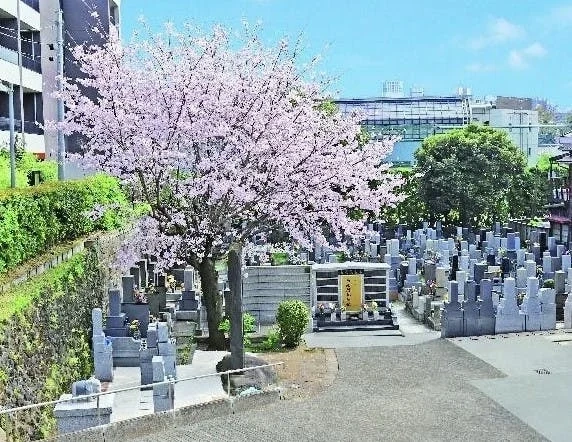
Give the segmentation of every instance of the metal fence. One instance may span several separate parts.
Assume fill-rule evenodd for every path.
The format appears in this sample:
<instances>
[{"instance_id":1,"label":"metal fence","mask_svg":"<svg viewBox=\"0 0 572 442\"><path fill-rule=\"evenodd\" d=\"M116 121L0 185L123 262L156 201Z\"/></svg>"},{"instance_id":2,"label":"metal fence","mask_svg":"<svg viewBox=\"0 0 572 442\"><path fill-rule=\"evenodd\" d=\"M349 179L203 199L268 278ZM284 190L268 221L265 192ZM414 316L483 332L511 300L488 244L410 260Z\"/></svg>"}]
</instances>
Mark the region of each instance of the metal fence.
<instances>
[{"instance_id":1,"label":"metal fence","mask_svg":"<svg viewBox=\"0 0 572 442\"><path fill-rule=\"evenodd\" d=\"M233 374L239 374L258 369L278 366L284 364L284 362L276 362L278 363L265 364L252 367L248 367L220 372L175 379L170 379L162 382L158 382L145 385L137 385L96 393L63 399L54 400L11 408L4 408L0 407L0 416L5 415L9 415L14 427L17 427L18 417L18 413L24 411L43 407L54 406L61 403L73 402L78 400L92 399L96 399L97 417L98 426L104 424L100 415L100 400L102 396L113 394L119 394L139 390L152 392L154 386L170 385L169 394L173 391L176 384L185 382L189 382L212 377L227 376L227 392L228 398L232 399L230 388L230 376ZM177 407L173 407L172 412L172 416L174 419ZM194 403L191 405L196 405L209 402L209 400L202 402ZM232 412L232 401L231 399L229 412ZM143 415L153 414L153 412L141 414Z\"/></svg>"}]
</instances>

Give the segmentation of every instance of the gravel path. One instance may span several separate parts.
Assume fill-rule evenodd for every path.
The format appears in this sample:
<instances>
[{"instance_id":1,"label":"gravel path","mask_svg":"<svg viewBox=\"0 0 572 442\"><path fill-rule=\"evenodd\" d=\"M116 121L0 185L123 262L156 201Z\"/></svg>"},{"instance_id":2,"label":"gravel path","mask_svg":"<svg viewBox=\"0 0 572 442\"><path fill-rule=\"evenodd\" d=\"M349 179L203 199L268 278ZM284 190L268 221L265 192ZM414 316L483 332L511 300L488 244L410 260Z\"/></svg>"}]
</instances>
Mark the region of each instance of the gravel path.
<instances>
[{"instance_id":1,"label":"gravel path","mask_svg":"<svg viewBox=\"0 0 572 442\"><path fill-rule=\"evenodd\" d=\"M188 424L188 426L154 434L138 441L288 441L462 441L540 441L547 440L467 382L471 380L503 377L499 371L445 340L439 339L417 345L363 348L344 348L336 350L339 366L339 374L331 387L315 397L275 402L267 406L223 417Z\"/></svg>"}]
</instances>

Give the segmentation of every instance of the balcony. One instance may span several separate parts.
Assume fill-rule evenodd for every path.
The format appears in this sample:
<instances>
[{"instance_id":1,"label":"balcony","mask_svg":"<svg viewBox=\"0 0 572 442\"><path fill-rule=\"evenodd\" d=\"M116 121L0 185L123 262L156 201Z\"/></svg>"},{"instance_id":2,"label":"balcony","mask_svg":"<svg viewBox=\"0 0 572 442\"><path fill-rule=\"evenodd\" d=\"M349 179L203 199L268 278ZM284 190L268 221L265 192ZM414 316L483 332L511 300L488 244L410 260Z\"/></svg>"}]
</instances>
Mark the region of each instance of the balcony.
<instances>
[{"instance_id":1,"label":"balcony","mask_svg":"<svg viewBox=\"0 0 572 442\"><path fill-rule=\"evenodd\" d=\"M24 121L24 132L27 134L43 135L44 133L43 129L36 124L36 122L30 121ZM0 116L0 131L9 131L9 118L4 117ZM15 119L15 124L14 124L16 135L20 132L21 128L21 124L20 120Z\"/></svg>"},{"instance_id":2,"label":"balcony","mask_svg":"<svg viewBox=\"0 0 572 442\"><path fill-rule=\"evenodd\" d=\"M35 10L39 12L39 0L22 0L22 4L23 3L29 6Z\"/></svg>"}]
</instances>

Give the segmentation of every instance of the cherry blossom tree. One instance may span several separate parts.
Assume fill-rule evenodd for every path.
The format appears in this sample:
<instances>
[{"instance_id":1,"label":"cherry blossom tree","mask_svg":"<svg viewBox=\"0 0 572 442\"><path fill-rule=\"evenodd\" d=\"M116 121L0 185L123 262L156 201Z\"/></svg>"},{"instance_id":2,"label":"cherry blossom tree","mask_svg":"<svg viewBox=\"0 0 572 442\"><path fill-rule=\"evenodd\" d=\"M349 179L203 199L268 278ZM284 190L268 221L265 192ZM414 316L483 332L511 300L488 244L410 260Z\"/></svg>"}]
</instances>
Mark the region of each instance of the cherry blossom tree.
<instances>
[{"instance_id":1,"label":"cherry blossom tree","mask_svg":"<svg viewBox=\"0 0 572 442\"><path fill-rule=\"evenodd\" d=\"M311 78L313 62L299 68L297 50L283 41L273 48L263 46L254 31L237 38L218 26L207 34L185 26L183 33L168 28L166 33L124 45L113 35L104 47L77 47L73 54L86 77L78 80L67 80L64 95L67 111L63 127L66 134L80 134L84 140L81 161L86 167L102 170L122 180L139 200L147 204L150 212L136 226L129 244L134 253L146 252L158 256L164 268L180 262L190 264L199 272L203 297L206 305L210 348L224 348L224 337L217 327L221 318L215 262L224 257L232 244L240 244L253 235L278 225L302 245L310 248L313 242L326 243L329 234L339 241L363 232L363 221L355 213L378 212L382 206L397 202L392 189L401 182L388 172L383 160L392 147L393 140L383 139L374 143L360 143L359 115L345 116L321 105L325 83ZM97 91L98 98L93 101L82 93L87 87Z\"/></svg>"}]
</instances>

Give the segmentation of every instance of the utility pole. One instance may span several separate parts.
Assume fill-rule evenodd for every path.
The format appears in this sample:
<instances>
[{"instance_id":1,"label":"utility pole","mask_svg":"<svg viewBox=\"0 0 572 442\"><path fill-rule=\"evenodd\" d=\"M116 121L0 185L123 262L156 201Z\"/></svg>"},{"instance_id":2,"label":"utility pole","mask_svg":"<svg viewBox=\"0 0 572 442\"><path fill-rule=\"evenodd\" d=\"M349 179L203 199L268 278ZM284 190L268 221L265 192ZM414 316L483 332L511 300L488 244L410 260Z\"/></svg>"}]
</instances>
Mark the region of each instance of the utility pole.
<instances>
[{"instance_id":1,"label":"utility pole","mask_svg":"<svg viewBox=\"0 0 572 442\"><path fill-rule=\"evenodd\" d=\"M9 116L9 129L10 133L9 138L10 164L10 179L11 187L14 188L16 187L15 160L15 124L14 117L13 88L13 84L9 82L6 86L3 82L0 82L0 92L4 92L8 94Z\"/></svg>"},{"instance_id":2,"label":"utility pole","mask_svg":"<svg viewBox=\"0 0 572 442\"><path fill-rule=\"evenodd\" d=\"M25 122L24 114L23 91L23 61L22 57L21 34L20 4L20 0L16 0L17 8L17 42L18 56L19 78L19 88L20 110L21 133L22 141L22 145L25 145L25 129L24 120Z\"/></svg>"},{"instance_id":3,"label":"utility pole","mask_svg":"<svg viewBox=\"0 0 572 442\"><path fill-rule=\"evenodd\" d=\"M57 120L58 124L57 137L57 142L58 146L57 151L58 175L58 180L64 180L65 176L65 138L60 124L64 122L64 104L61 95L63 92L64 59L63 28L63 18L62 9L56 10L57 16L56 24L57 28L56 56L57 64L57 88L59 95L57 101Z\"/></svg>"}]
</instances>

